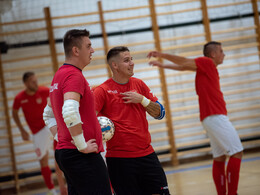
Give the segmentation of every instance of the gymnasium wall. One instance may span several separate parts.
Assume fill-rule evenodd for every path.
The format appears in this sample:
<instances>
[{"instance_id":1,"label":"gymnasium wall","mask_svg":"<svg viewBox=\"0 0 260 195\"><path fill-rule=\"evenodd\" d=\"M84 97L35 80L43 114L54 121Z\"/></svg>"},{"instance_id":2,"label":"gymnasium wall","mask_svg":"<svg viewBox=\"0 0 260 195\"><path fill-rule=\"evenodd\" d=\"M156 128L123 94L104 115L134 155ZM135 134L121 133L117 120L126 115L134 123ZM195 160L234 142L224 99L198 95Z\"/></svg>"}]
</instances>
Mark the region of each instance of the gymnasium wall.
<instances>
[{"instance_id":1,"label":"gymnasium wall","mask_svg":"<svg viewBox=\"0 0 260 195\"><path fill-rule=\"evenodd\" d=\"M0 54L0 73L1 77L0 100L0 188L16 187L17 192L22 185L42 180L39 170L39 165L34 152L32 142L23 142L19 132L11 116L11 110L14 96L24 88L22 81L22 74L28 70L36 72L40 84L49 87L54 73L64 60L62 37L67 30L73 28L90 29L92 44L95 50L91 64L83 70L83 74L92 86L99 85L111 76L105 60L105 55L109 48L120 45L128 46L134 59L135 65L135 77L143 79L166 108L166 117L160 121L155 120L148 116L150 130L152 137L152 143L161 161L170 161L176 166L181 159L210 154L209 140L199 120L198 100L196 95L194 83L195 72L179 72L171 70L164 70L149 66L146 56L148 52L155 49L192 58L202 56L203 45L208 41L213 40L222 42L224 51L226 55L223 65L219 65L220 80L225 99L227 103L228 115L238 132L245 148L251 148L260 146L260 97L259 30L258 1L254 0L206 0L181 0L177 1L163 0L127 0L123 2L119 0L112 1L104 0L100 2L93 0L78 0L73 3L67 0L60 1L56 0L42 1L26 0L22 1L12 1L11 8L7 6L7 11L1 14L0 35L1 48L5 48L4 43L8 46L8 52ZM54 169L54 162L53 153L51 152L50 164ZM29 130L21 111L20 113L23 124Z\"/></svg>"}]
</instances>

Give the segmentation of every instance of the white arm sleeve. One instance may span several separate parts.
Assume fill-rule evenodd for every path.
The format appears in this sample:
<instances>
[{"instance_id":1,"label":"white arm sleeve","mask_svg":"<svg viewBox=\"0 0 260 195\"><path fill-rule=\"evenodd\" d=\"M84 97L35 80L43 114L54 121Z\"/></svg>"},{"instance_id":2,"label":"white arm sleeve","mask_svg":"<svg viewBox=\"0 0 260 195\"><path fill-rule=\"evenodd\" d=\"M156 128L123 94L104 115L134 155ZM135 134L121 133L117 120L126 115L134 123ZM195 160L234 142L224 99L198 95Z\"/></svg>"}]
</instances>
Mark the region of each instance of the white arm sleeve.
<instances>
[{"instance_id":1,"label":"white arm sleeve","mask_svg":"<svg viewBox=\"0 0 260 195\"><path fill-rule=\"evenodd\" d=\"M47 125L49 129L50 128L57 125L56 120L54 116L52 108L47 104L44 110L43 115L43 119L46 125L46 127Z\"/></svg>"},{"instance_id":2,"label":"white arm sleeve","mask_svg":"<svg viewBox=\"0 0 260 195\"><path fill-rule=\"evenodd\" d=\"M80 123L82 123L79 111L79 102L75 100L69 99L64 101L64 104L62 108L62 113L64 120L65 123L68 128L76 125Z\"/></svg>"}]
</instances>

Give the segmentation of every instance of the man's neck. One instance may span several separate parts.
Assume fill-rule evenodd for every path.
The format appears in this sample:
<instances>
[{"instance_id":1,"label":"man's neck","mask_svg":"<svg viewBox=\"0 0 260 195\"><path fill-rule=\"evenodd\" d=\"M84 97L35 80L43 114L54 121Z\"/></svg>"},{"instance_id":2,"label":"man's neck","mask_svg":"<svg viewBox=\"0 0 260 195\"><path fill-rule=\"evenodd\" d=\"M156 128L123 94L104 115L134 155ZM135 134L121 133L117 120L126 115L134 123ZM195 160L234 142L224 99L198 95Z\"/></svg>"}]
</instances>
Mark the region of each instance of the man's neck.
<instances>
[{"instance_id":1,"label":"man's neck","mask_svg":"<svg viewBox=\"0 0 260 195\"><path fill-rule=\"evenodd\" d=\"M112 78L116 83L121 84L125 84L129 82L129 78L121 78L114 76Z\"/></svg>"},{"instance_id":2,"label":"man's neck","mask_svg":"<svg viewBox=\"0 0 260 195\"><path fill-rule=\"evenodd\" d=\"M25 91L27 95L33 96L36 92L37 91L33 91L27 88Z\"/></svg>"},{"instance_id":3,"label":"man's neck","mask_svg":"<svg viewBox=\"0 0 260 195\"><path fill-rule=\"evenodd\" d=\"M81 64L77 61L72 59L66 59L64 63L66 64L70 64L82 70L84 70L82 69L86 66L79 65Z\"/></svg>"}]
</instances>

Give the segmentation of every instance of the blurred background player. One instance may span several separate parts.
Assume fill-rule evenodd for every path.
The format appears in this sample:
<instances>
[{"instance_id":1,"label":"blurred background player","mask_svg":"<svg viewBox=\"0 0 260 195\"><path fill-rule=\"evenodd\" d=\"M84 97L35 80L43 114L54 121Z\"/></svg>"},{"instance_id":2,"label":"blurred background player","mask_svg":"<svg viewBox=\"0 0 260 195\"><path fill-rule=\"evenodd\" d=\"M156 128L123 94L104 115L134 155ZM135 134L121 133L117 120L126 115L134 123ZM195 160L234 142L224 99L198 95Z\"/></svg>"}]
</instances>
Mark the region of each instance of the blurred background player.
<instances>
[{"instance_id":1,"label":"blurred background player","mask_svg":"<svg viewBox=\"0 0 260 195\"><path fill-rule=\"evenodd\" d=\"M94 107L94 100L93 93L87 81L82 73L82 69L91 62L92 53L94 53L89 36L89 31L85 30L73 29L66 32L64 36L63 43L65 54L65 62L58 70L55 74L50 89L50 98L51 104L46 107L44 116L49 119L44 121L48 124L48 120L55 119L57 123L58 142L55 153L55 157L61 169L64 173L68 184L68 190L69 194L91 195L94 194L111 195L109 179L107 169L104 160L100 154L103 150L101 129L98 121ZM53 134L55 133L52 129Z\"/></svg>"},{"instance_id":2,"label":"blurred background player","mask_svg":"<svg viewBox=\"0 0 260 195\"><path fill-rule=\"evenodd\" d=\"M99 86L96 87L94 91L96 109L99 114L107 117L112 120L115 126L115 133L111 140L106 143L107 147L106 160L111 181L114 190L117 195L134 195L169 194L167 180L164 172L151 144L151 137L148 128L148 122L146 118L146 112L156 119L162 119L165 115L163 106L158 101L157 97L154 96L148 86L141 80L133 77L134 64L128 48L122 46L113 48L107 53L107 61L113 73L112 77Z\"/></svg>"},{"instance_id":3,"label":"blurred background player","mask_svg":"<svg viewBox=\"0 0 260 195\"><path fill-rule=\"evenodd\" d=\"M13 118L20 131L23 140L26 141L30 140L30 135L23 127L20 120L19 115L19 109L22 108L26 121L33 135L33 141L35 148L36 153L40 163L41 169L41 173L44 179L45 183L49 190L49 194L56 194L53 182L51 176L51 171L48 164L48 151L50 148L52 143L51 139L51 135L43 120L42 115L44 108L47 103L47 99L49 96L49 88L42 86L38 86L37 79L36 75L32 72L26 72L23 76L23 81L26 89L17 94L13 103L13 108L12 112ZM64 182L62 173L60 169L56 166L57 179L59 184L61 194L63 195L67 194L67 191Z\"/></svg>"},{"instance_id":4,"label":"blurred background player","mask_svg":"<svg viewBox=\"0 0 260 195\"><path fill-rule=\"evenodd\" d=\"M150 65L182 71L187 70L196 71L196 78L195 83L197 95L199 96L200 115L200 119L210 139L213 156L213 177L218 194L219 195L226 195L226 179L228 183L228 195L236 195L238 186L240 167L243 149L240 139L237 132L229 120L227 116L226 104L224 100L223 94L220 88L219 77L217 66L223 63L224 57L225 55L222 48L221 43L212 41L204 45L203 53L205 57L199 57L195 59L189 59L184 57L162 53L157 51L150 52L147 57L163 58L174 63L175 64L163 64L158 61L151 61ZM230 156L227 166L226 175L225 172L225 165L226 155Z\"/></svg>"}]
</instances>

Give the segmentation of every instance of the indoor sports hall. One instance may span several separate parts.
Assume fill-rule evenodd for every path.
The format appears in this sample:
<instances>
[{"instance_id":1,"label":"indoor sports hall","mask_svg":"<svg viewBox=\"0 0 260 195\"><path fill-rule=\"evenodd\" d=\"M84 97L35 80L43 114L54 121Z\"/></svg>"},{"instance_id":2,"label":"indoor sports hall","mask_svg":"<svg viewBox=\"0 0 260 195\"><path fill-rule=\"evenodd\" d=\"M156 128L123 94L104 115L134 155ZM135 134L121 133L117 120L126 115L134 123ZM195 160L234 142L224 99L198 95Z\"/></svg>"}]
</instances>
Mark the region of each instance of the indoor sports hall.
<instances>
[{"instance_id":1,"label":"indoor sports hall","mask_svg":"<svg viewBox=\"0 0 260 195\"><path fill-rule=\"evenodd\" d=\"M200 121L199 105L194 82L196 73L191 71L177 71L150 66L147 54L154 50L190 58L195 58L203 55L203 45L210 41L220 41L225 54L224 62L218 68L221 88L225 100L229 118L238 133L244 148L244 154L241 164L238 191L238 195L260 195L260 35L260 22L259 18L260 0L103 0L0 0L0 78L1 82L0 89L0 194L43 195L48 192L40 172L40 166L31 141L23 141L20 132L12 117L12 105L16 94L24 88L22 76L25 71L32 71L36 73L40 85L50 87L54 74L64 62L63 35L70 29L86 29L90 31L90 38L95 51L90 64L82 71L84 76L92 87L98 86L113 75L106 61L106 54L112 47L121 45L129 47L135 64L134 69L134 77L141 79L147 84L165 107L166 117L161 120L156 120L148 115L149 129L152 139L152 144L167 176L169 189L172 195L217 195L212 175L212 156L209 138ZM49 163L57 191L59 192L54 166L55 158L51 149ZM24 129L29 129L22 112L19 112Z\"/></svg>"}]
</instances>

